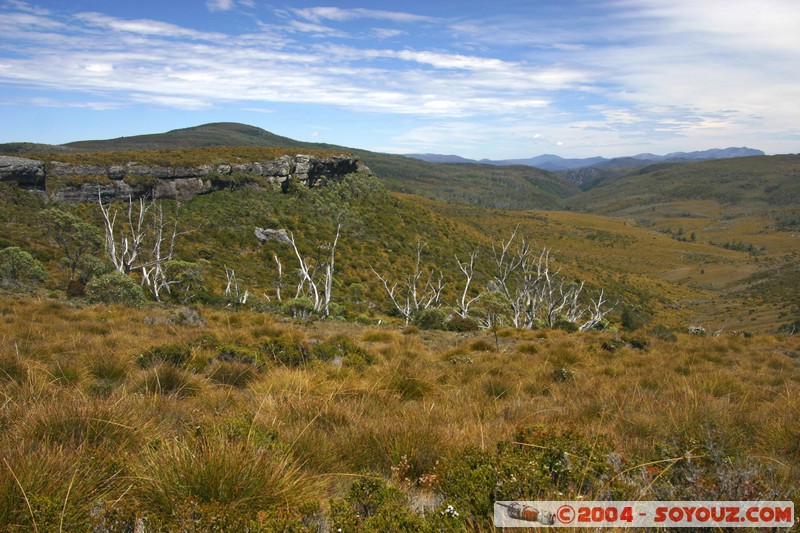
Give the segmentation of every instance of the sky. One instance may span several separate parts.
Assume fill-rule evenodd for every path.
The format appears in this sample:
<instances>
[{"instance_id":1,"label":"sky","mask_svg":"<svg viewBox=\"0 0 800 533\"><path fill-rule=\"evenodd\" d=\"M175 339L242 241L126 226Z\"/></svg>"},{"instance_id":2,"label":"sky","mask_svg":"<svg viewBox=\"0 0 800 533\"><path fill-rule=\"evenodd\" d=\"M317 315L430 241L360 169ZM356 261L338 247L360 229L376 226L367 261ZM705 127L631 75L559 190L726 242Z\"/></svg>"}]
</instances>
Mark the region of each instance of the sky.
<instances>
[{"instance_id":1,"label":"sky","mask_svg":"<svg viewBox=\"0 0 800 533\"><path fill-rule=\"evenodd\" d=\"M302 141L323 142L383 152L455 154L476 159L526 158L550 152L564 157L619 156L746 146L770 153L800 153L800 0L787 0L413 0L395 1L163 0L0 0L0 142L28 141L54 144L160 132L212 122L241 122Z\"/></svg>"}]
</instances>

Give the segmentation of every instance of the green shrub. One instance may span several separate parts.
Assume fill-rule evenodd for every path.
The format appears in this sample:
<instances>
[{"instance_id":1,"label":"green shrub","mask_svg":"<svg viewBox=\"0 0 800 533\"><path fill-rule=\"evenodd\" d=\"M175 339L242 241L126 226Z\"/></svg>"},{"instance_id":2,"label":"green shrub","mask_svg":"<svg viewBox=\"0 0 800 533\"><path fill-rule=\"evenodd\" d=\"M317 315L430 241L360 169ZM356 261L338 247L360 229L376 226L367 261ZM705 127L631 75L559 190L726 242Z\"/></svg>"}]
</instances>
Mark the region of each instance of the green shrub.
<instances>
[{"instance_id":1,"label":"green shrub","mask_svg":"<svg viewBox=\"0 0 800 533\"><path fill-rule=\"evenodd\" d=\"M649 323L652 319L652 317L649 313L638 307L628 306L622 311L621 318L621 323L624 328L630 331L633 331L643 327Z\"/></svg>"},{"instance_id":2,"label":"green shrub","mask_svg":"<svg viewBox=\"0 0 800 533\"><path fill-rule=\"evenodd\" d=\"M312 357L310 349L304 340L288 335L281 335L283 336L265 341L259 345L259 350L262 357L275 363L291 367L297 367L302 366L310 362Z\"/></svg>"},{"instance_id":3,"label":"green shrub","mask_svg":"<svg viewBox=\"0 0 800 533\"><path fill-rule=\"evenodd\" d=\"M98 258L92 255L84 254L79 259L77 264L76 279L85 285L93 278L112 272L113 268L109 263Z\"/></svg>"},{"instance_id":4,"label":"green shrub","mask_svg":"<svg viewBox=\"0 0 800 533\"><path fill-rule=\"evenodd\" d=\"M408 496L400 489L390 485L383 480L372 478L366 478L358 481L352 485L343 501L334 502L331 506L331 519L334 531L382 531L415 532L424 530L425 526L424 518L410 509L408 505Z\"/></svg>"},{"instance_id":5,"label":"green shrub","mask_svg":"<svg viewBox=\"0 0 800 533\"><path fill-rule=\"evenodd\" d=\"M7 247L0 251L0 287L12 290L30 290L45 279L46 274L40 262L32 257L31 254L17 247Z\"/></svg>"},{"instance_id":6,"label":"green shrub","mask_svg":"<svg viewBox=\"0 0 800 533\"><path fill-rule=\"evenodd\" d=\"M344 335L338 335L325 340L313 347L313 356L318 359L325 361L341 362L344 366L355 367L357 368L372 364L376 361L373 354L357 345L353 340Z\"/></svg>"},{"instance_id":7,"label":"green shrub","mask_svg":"<svg viewBox=\"0 0 800 533\"><path fill-rule=\"evenodd\" d=\"M310 298L304 297L300 297L285 302L282 306L282 310L286 315L296 319L307 320L314 314L314 303Z\"/></svg>"},{"instance_id":8,"label":"green shrub","mask_svg":"<svg viewBox=\"0 0 800 533\"><path fill-rule=\"evenodd\" d=\"M447 321L445 325L447 330L457 332L470 332L477 331L481 328L477 321L469 317L464 318L457 314L453 314Z\"/></svg>"},{"instance_id":9,"label":"green shrub","mask_svg":"<svg viewBox=\"0 0 800 533\"><path fill-rule=\"evenodd\" d=\"M90 302L94 302L110 304L116 303L136 307L143 305L147 300L144 292L140 285L136 283L133 279L117 271L112 272L96 277L89 281L86 287L86 294L87 298Z\"/></svg>"},{"instance_id":10,"label":"green shrub","mask_svg":"<svg viewBox=\"0 0 800 533\"><path fill-rule=\"evenodd\" d=\"M217 352L214 361L235 362L256 366L263 366L266 362L260 353L252 348L235 344L223 345L217 348Z\"/></svg>"},{"instance_id":11,"label":"green shrub","mask_svg":"<svg viewBox=\"0 0 800 533\"><path fill-rule=\"evenodd\" d=\"M427 330L444 330L447 314L442 308L435 308L431 307L423 310L416 315L414 322L420 329Z\"/></svg>"}]
</instances>

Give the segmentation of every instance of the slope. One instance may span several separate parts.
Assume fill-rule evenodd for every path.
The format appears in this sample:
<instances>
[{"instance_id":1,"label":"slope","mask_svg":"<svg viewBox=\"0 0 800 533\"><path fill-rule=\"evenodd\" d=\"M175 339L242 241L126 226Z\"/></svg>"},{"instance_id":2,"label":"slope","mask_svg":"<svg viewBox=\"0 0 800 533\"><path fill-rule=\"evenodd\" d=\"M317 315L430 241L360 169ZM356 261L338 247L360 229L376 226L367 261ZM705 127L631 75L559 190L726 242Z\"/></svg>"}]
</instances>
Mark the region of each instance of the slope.
<instances>
[{"instance_id":1,"label":"slope","mask_svg":"<svg viewBox=\"0 0 800 533\"><path fill-rule=\"evenodd\" d=\"M531 167L522 166L498 168L490 165L461 165L430 163L398 155L380 153L332 144L302 142L273 134L260 128L238 123L212 123L194 127L174 130L164 133L100 140L72 142L56 147L37 146L36 152L157 150L169 149L244 146L285 147L307 150L325 150L358 155L392 190L413 193L448 202L456 202L487 207L512 209L553 208L561 205L561 200L580 191L576 187L557 175ZM0 151L19 153L18 143L0 146Z\"/></svg>"}]
</instances>

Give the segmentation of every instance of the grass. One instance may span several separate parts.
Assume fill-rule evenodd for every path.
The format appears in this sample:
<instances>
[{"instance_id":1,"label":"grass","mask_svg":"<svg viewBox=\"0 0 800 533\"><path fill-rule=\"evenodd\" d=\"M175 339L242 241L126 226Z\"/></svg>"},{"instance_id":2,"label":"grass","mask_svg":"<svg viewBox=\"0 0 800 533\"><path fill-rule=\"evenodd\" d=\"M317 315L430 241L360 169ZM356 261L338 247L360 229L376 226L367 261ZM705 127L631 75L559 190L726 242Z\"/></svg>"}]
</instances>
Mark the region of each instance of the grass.
<instances>
[{"instance_id":1,"label":"grass","mask_svg":"<svg viewBox=\"0 0 800 533\"><path fill-rule=\"evenodd\" d=\"M349 487L362 478L383 480L370 490L380 502L365 528L386 526L389 515L429 528L438 512L423 516L410 511L420 494L434 494L442 509L451 504L460 513L459 527L489 528L482 502L501 497L555 497L557 492L588 497L710 499L761 497L796 500L800 475L797 418L800 377L798 338L767 335L703 337L678 332L674 341L637 331L648 347L640 350L610 333L568 333L563 331L503 332L498 351L491 335L428 331L409 336L396 331L329 321L300 326L287 319L246 311L200 310L206 326L179 325L140 327L146 317L170 312L154 307L107 315L103 306L60 307L61 319L78 331L103 317L105 334L64 336L60 320L49 320L50 299L19 298L4 301L9 321L0 323L0 348L7 373L17 377L0 381L0 452L9 465L0 478L9 496L0 503L3 530L32 529L34 516L39 530L56 529L63 515L65 531L104 523L132 524L144 517L157 530L225 524L266 530L330 520L357 520L345 510L359 505ZM212 338L224 346L257 347L263 333L321 348L327 355L300 366L273 364L261 369L251 364L198 357L184 369L164 361L142 366L136 363L138 355L181 339L214 353ZM554 473L548 449L565 450L588 461ZM353 367L337 363L352 351L369 353L372 360ZM68 364L75 368L74 379L63 380L53 369ZM674 460L689 452L698 458L693 471ZM101 380L106 387L103 395L90 394ZM402 497L377 496L382 490L399 491ZM31 329L19 329L16 320L24 317ZM691 482L698 469L704 480L700 486ZM532 462L548 466L549 470L521 466ZM563 368L571 379L557 379Z\"/></svg>"}]
</instances>

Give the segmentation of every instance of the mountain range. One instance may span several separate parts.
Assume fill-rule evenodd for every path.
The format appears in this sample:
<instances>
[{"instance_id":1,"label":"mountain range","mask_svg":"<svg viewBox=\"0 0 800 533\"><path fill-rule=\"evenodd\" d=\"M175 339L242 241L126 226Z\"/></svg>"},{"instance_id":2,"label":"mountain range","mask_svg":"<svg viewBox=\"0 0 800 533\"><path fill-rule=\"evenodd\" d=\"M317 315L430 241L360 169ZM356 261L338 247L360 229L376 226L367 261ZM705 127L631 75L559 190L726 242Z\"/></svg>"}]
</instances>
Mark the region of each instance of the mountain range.
<instances>
[{"instance_id":1,"label":"mountain range","mask_svg":"<svg viewBox=\"0 0 800 533\"><path fill-rule=\"evenodd\" d=\"M744 147L730 147L723 149L711 149L702 151L686 152L676 152L663 155L644 153L628 157L608 158L598 156L589 158L563 158L554 154L545 154L530 158L522 159L492 160L488 159L474 160L455 155L429 154L405 154L409 157L429 162L442 163L477 163L500 166L521 165L533 166L544 170L555 171L573 170L590 167L604 168L625 167L641 167L657 162L680 162L735 158L742 157L765 155L761 150Z\"/></svg>"}]
</instances>

